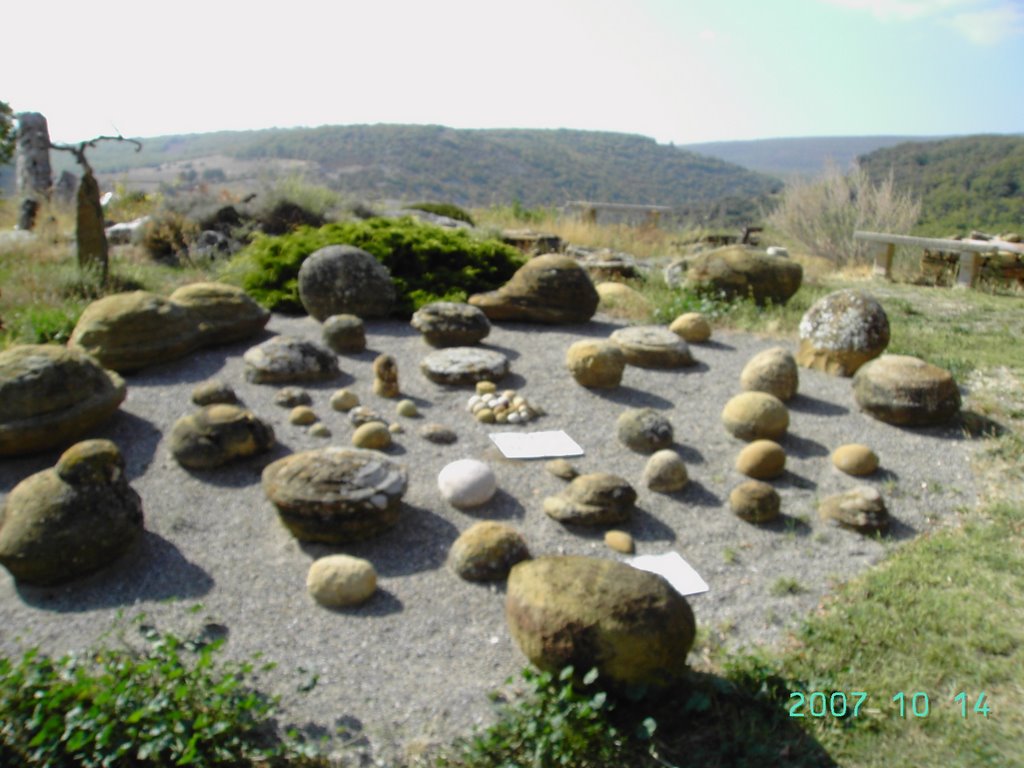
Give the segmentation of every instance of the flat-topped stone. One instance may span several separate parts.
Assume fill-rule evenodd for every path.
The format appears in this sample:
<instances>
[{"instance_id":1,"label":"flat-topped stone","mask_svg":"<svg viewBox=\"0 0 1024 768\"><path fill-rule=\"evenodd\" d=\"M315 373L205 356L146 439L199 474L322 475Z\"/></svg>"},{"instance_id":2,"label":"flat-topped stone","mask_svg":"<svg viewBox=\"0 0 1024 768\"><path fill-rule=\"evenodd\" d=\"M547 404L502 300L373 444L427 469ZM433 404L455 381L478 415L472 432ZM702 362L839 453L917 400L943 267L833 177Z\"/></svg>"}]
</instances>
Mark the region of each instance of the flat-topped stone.
<instances>
[{"instance_id":1,"label":"flat-topped stone","mask_svg":"<svg viewBox=\"0 0 1024 768\"><path fill-rule=\"evenodd\" d=\"M663 326L633 326L615 330L609 338L622 350L628 364L648 368L675 368L689 366L695 363L687 343L679 336Z\"/></svg>"},{"instance_id":2,"label":"flat-topped stone","mask_svg":"<svg viewBox=\"0 0 1024 768\"><path fill-rule=\"evenodd\" d=\"M494 350L475 347L452 347L431 352L421 362L420 367L422 372L427 378L436 383L454 385L472 384L481 381L498 381L508 373L509 363L505 355Z\"/></svg>"},{"instance_id":3,"label":"flat-topped stone","mask_svg":"<svg viewBox=\"0 0 1024 768\"><path fill-rule=\"evenodd\" d=\"M272 428L248 410L236 405L219 403L203 407L194 413L182 417L172 427L169 438L170 449L176 460L183 466L195 469L211 469L238 459L264 452L273 446L275 441Z\"/></svg>"},{"instance_id":4,"label":"flat-topped stone","mask_svg":"<svg viewBox=\"0 0 1024 768\"><path fill-rule=\"evenodd\" d=\"M853 377L853 388L856 401L865 412L880 421L899 426L927 426L945 423L960 411L961 399L959 389L950 372L915 357L899 355L885 355L866 364Z\"/></svg>"},{"instance_id":5,"label":"flat-topped stone","mask_svg":"<svg viewBox=\"0 0 1024 768\"><path fill-rule=\"evenodd\" d=\"M208 346L231 343L245 339L259 333L266 325L270 317L270 312L258 304L239 287L215 282L200 282L179 287L169 297L169 301L186 309L190 312L198 326L201 345Z\"/></svg>"},{"instance_id":6,"label":"flat-topped stone","mask_svg":"<svg viewBox=\"0 0 1024 768\"><path fill-rule=\"evenodd\" d=\"M0 456L11 456L32 453L69 443L110 418L117 410L126 395L125 383L117 373L104 369L95 359L79 350L53 345L19 345L0 352Z\"/></svg>"},{"instance_id":7,"label":"flat-topped stone","mask_svg":"<svg viewBox=\"0 0 1024 768\"><path fill-rule=\"evenodd\" d=\"M276 336L246 351L243 356L246 379L254 383L268 383L312 381L334 378L340 374L336 356L321 345L288 336Z\"/></svg>"},{"instance_id":8,"label":"flat-topped stone","mask_svg":"<svg viewBox=\"0 0 1024 768\"><path fill-rule=\"evenodd\" d=\"M489 335L491 326L486 314L478 307L466 303L450 302L435 302L423 306L412 315L410 325L422 334L423 339L431 346L439 348L473 346Z\"/></svg>"},{"instance_id":9,"label":"flat-topped stone","mask_svg":"<svg viewBox=\"0 0 1024 768\"><path fill-rule=\"evenodd\" d=\"M407 472L402 466L377 451L352 448L327 447L286 456L268 465L262 473L263 490L276 508L283 523L298 540L340 544L370 538L380 534L394 526L398 520L401 501L408 482Z\"/></svg>"}]
</instances>

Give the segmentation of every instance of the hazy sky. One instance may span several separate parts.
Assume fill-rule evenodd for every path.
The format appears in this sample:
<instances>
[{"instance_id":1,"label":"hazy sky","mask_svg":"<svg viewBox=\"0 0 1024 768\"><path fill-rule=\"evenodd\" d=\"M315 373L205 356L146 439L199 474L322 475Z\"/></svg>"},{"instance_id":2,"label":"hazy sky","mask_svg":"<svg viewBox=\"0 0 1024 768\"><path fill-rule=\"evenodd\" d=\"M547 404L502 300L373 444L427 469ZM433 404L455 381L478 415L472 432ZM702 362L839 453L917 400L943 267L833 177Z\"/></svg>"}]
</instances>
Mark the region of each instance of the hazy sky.
<instances>
[{"instance_id":1,"label":"hazy sky","mask_svg":"<svg viewBox=\"0 0 1024 768\"><path fill-rule=\"evenodd\" d=\"M74 141L116 132L132 136L331 124L394 123L439 124L461 128L517 127L594 129L635 133L677 143L774 137L877 134L926 135L1024 132L1024 0L461 0L280 0L274 2L55 0L46 3L10 2L3 12L5 65L0 76L0 98L15 110L44 112L54 141Z\"/></svg>"}]
</instances>

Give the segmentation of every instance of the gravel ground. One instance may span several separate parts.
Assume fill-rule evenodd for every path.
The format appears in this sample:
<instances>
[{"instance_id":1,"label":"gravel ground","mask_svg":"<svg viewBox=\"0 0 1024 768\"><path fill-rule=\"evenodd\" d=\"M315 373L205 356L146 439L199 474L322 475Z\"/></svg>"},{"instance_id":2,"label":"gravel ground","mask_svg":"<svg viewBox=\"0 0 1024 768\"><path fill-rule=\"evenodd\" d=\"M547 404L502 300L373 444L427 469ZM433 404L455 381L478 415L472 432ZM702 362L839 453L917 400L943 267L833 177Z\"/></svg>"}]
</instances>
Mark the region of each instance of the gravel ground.
<instances>
[{"instance_id":1,"label":"gravel ground","mask_svg":"<svg viewBox=\"0 0 1024 768\"><path fill-rule=\"evenodd\" d=\"M288 410L272 404L277 387L245 382L241 354L250 344L214 349L128 377L129 393L118 415L96 435L111 438L122 448L132 485L143 499L147 531L140 546L101 573L61 588L18 587L5 571L0 576L0 653L13 654L32 644L54 654L85 647L109 630L119 610L128 618L144 611L151 623L181 636L203 628L227 633L225 656L243 659L258 651L279 666L259 679L262 686L283 696L283 722L306 726L313 735L345 728L356 740L345 751L354 761L383 760L427 742L445 742L491 715L487 696L525 664L503 621L503 586L464 583L444 566L448 548L458 534L480 518L506 520L522 530L534 555L560 552L615 557L596 533L569 531L542 513L542 500L564 485L537 461L505 461L486 437L489 431L524 428L479 425L464 409L470 389L436 386L419 372L418 363L430 350L404 322L367 323L368 351L341 358L342 376L334 382L309 386L316 411L335 434L329 442L287 422ZM710 592L690 598L699 626L732 647L776 641L812 611L830 587L875 563L899 542L954 519L957 509L975 504L967 443L958 427L906 431L875 421L858 411L848 381L801 369L800 394L790 403L791 427L782 443L789 456L786 475L773 483L783 499L782 521L758 528L735 517L727 508L728 491L743 479L732 466L741 444L722 428L718 414L738 389L739 372L753 354L779 342L746 334L718 333L709 344L692 345L699 365L676 372L627 368L619 389L598 393L576 386L563 365L567 346L583 337L605 337L620 324L601 316L581 327L495 326L485 346L505 352L513 370L501 386L515 388L548 413L526 429L565 429L587 452L573 461L582 472L611 471L630 479L640 495L630 527L640 554L678 551L710 584ZM407 427L389 453L409 468L410 481L399 527L378 539L343 549L373 562L380 576L378 593L359 609L328 611L316 605L305 592L305 574L313 559L338 549L297 543L280 523L258 484L264 464L291 451L349 442L352 426L327 404L334 388L349 386L368 404L393 415L393 403L371 395L371 360L382 351L397 357L403 394L418 402L422 419L399 419ZM227 379L247 406L273 425L279 444L270 455L209 472L188 472L175 463L163 438L177 418L190 410L191 387L212 375ZM878 541L818 520L815 500L855 484L830 466L830 451L845 442L866 442L881 457L882 469L867 481L880 487L895 521L890 536ZM614 421L626 407L650 406L667 414L692 480L685 490L671 495L652 493L639 484L646 457L629 451L615 440ZM492 463L501 488L493 501L473 514L453 509L439 497L435 477L444 464L463 457L482 457ZM0 499L25 476L55 462L57 453L0 462ZM319 326L313 319L273 316L268 331L319 340ZM419 437L416 429L427 420L453 427L460 439L451 446L435 446ZM781 579L794 579L801 591L779 595L771 588Z\"/></svg>"}]
</instances>

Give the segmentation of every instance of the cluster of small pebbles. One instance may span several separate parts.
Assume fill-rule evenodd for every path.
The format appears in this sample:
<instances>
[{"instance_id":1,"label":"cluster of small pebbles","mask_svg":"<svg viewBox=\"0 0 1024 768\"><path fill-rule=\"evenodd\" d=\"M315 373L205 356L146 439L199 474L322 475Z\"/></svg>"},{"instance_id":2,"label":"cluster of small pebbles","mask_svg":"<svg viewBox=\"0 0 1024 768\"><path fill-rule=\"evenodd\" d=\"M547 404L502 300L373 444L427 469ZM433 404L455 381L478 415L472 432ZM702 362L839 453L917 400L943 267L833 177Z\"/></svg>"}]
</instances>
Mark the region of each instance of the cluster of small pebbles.
<instances>
[{"instance_id":1,"label":"cluster of small pebbles","mask_svg":"<svg viewBox=\"0 0 1024 768\"><path fill-rule=\"evenodd\" d=\"M470 397L467 403L467 410L471 412L476 420L481 423L519 424L529 422L543 415L543 411L514 390L505 390L499 393L492 382L479 382L475 394Z\"/></svg>"}]
</instances>

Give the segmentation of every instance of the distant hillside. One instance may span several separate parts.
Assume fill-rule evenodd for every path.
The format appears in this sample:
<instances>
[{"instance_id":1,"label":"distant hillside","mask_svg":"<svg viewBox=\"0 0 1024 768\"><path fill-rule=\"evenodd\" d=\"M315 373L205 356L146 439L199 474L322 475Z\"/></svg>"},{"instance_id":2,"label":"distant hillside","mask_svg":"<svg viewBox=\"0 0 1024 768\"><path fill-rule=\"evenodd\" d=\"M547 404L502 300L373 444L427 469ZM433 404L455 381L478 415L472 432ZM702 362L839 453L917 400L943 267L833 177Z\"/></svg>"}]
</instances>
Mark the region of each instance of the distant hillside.
<instances>
[{"instance_id":1,"label":"distant hillside","mask_svg":"<svg viewBox=\"0 0 1024 768\"><path fill-rule=\"evenodd\" d=\"M910 141L926 141L923 137L869 136L865 137L827 137L785 138L742 141L714 142L684 145L683 149L723 160L757 172L774 175L784 178L792 176L817 176L830 160L844 170L859 156L872 152L878 149Z\"/></svg>"},{"instance_id":2,"label":"distant hillside","mask_svg":"<svg viewBox=\"0 0 1024 768\"><path fill-rule=\"evenodd\" d=\"M688 152L635 135L569 130L459 130L436 126L366 125L218 133L141 139L145 148L137 154L130 146L105 142L89 155L95 170L110 179L156 183L186 169L215 180L223 169L229 181L235 172L256 176L254 167L287 164L300 169L312 180L364 199L443 200L470 207L518 202L527 207L559 206L572 199L682 207L694 213L729 210L741 219L757 215L758 202L781 187L780 181L719 160Z\"/></svg>"},{"instance_id":3,"label":"distant hillside","mask_svg":"<svg viewBox=\"0 0 1024 768\"><path fill-rule=\"evenodd\" d=\"M963 137L938 141L905 143L894 147L877 150L861 158L861 164L873 178L880 179L892 172L898 186L912 191L922 199L922 217L916 229L917 233L943 236L955 233L967 234L972 229L993 233L1012 231L1024 234L1024 136L991 135Z\"/></svg>"}]
</instances>

